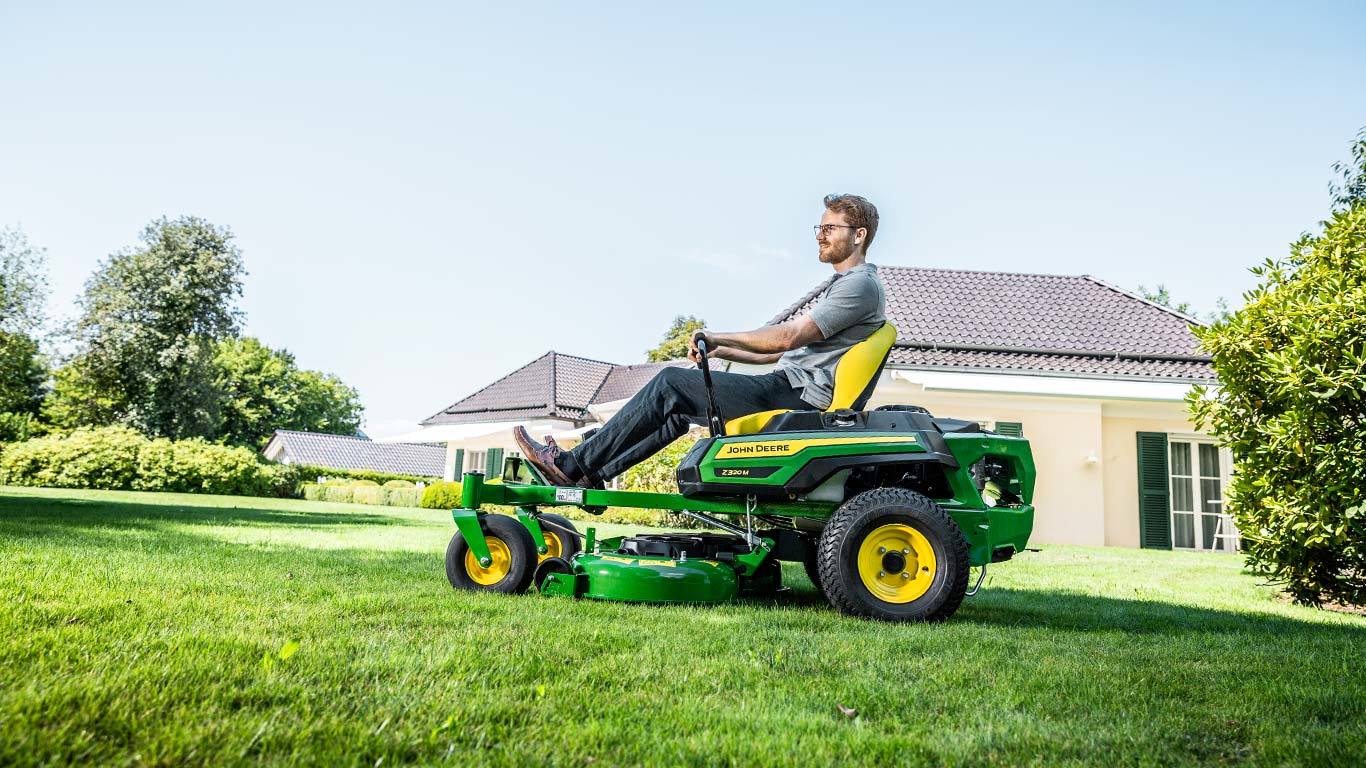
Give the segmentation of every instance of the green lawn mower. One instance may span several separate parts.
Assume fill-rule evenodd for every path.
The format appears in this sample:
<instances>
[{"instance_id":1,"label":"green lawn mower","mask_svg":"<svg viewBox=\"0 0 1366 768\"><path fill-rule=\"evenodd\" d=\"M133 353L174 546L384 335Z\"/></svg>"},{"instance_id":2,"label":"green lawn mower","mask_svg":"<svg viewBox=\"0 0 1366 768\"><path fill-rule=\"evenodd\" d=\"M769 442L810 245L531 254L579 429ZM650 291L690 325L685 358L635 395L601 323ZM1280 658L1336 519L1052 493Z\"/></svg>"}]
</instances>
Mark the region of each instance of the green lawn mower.
<instances>
[{"instance_id":1,"label":"green lawn mower","mask_svg":"<svg viewBox=\"0 0 1366 768\"><path fill-rule=\"evenodd\" d=\"M481 472L464 473L461 508L452 511L457 530L446 551L446 575L455 588L513 593L534 589L545 595L651 603L723 603L746 597L772 597L782 590L780 561L802 562L810 579L835 609L852 615L891 621L937 621L947 619L980 585L988 564L1003 561L1025 548L1032 528L1035 469L1027 440L995 434L972 422L937 418L918 406L888 406L862 411L896 336L890 323L846 353L835 371L835 400L827 411L770 411L725 421L716 406L704 342L698 345L709 398L710 437L699 440L677 469L678 494L548 486L531 463L508 456L499 482L487 482ZM608 506L668 510L689 515L719 533L679 532L598 539L592 526L582 535L569 519L543 510L566 504L597 512ZM515 507L516 517L479 511L486 503ZM981 568L972 593L968 588L971 567Z\"/></svg>"}]
</instances>

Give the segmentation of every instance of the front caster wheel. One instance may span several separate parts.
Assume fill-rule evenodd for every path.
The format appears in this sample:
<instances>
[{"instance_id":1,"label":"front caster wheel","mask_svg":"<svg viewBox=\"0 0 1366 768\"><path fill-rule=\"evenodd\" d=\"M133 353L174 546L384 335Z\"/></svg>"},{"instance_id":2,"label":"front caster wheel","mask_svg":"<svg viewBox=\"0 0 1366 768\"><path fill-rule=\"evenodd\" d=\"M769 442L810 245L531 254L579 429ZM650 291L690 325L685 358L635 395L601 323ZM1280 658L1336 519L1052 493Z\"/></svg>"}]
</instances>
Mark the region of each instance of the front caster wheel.
<instances>
[{"instance_id":1,"label":"front caster wheel","mask_svg":"<svg viewBox=\"0 0 1366 768\"><path fill-rule=\"evenodd\" d=\"M956 611L966 594L969 566L969 545L955 521L938 505L920 493L898 488L882 488L859 494L838 509L825 528L818 545L817 560L821 586L831 605L844 613L888 621L944 621Z\"/></svg>"},{"instance_id":2,"label":"front caster wheel","mask_svg":"<svg viewBox=\"0 0 1366 768\"><path fill-rule=\"evenodd\" d=\"M539 563L554 557L569 560L583 549L582 539L578 534L577 529L570 520L560 515L552 513L539 514L541 528L547 550L545 554L538 557Z\"/></svg>"},{"instance_id":3,"label":"front caster wheel","mask_svg":"<svg viewBox=\"0 0 1366 768\"><path fill-rule=\"evenodd\" d=\"M537 552L529 531L517 521L504 515L480 515L480 524L485 536L492 562L486 567L480 564L462 534L457 532L450 541L446 555L446 574L453 587L473 591L491 591L505 593L520 593L529 585L537 560Z\"/></svg>"}]
</instances>

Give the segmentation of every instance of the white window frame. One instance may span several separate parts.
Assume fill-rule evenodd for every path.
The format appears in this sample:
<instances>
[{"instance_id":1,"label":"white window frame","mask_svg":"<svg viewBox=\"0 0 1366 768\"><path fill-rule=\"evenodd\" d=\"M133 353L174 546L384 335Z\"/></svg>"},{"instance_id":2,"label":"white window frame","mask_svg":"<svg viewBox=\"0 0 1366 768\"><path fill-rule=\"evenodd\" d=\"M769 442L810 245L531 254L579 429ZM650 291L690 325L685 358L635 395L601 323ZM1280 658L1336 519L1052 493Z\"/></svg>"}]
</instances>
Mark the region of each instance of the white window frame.
<instances>
[{"instance_id":1,"label":"white window frame","mask_svg":"<svg viewBox=\"0 0 1366 768\"><path fill-rule=\"evenodd\" d=\"M1233 554L1241 551L1241 537L1229 513L1225 511L1225 496L1231 477L1232 459L1230 450L1219 446L1216 439L1200 433L1168 433L1168 463L1167 467L1169 500L1169 523L1172 533L1172 550ZM1171 472L1171 443L1188 443L1191 447L1191 475L1187 476L1191 484L1192 499L1195 506L1214 504L1219 504L1218 525L1227 527L1222 533L1218 528L1213 536L1214 543L1224 542L1225 549L1207 549L1201 546L1204 540L1204 514L1199 509L1176 511L1172 507L1171 483L1176 476ZM1199 448L1201 444L1216 446L1218 453L1220 489L1221 497L1216 500L1203 498L1200 481ZM1192 515L1195 547L1179 547L1175 545L1176 517L1177 513Z\"/></svg>"},{"instance_id":2,"label":"white window frame","mask_svg":"<svg viewBox=\"0 0 1366 768\"><path fill-rule=\"evenodd\" d=\"M487 459L487 450L474 450L470 449L465 451L463 473L474 472L484 472Z\"/></svg>"}]
</instances>

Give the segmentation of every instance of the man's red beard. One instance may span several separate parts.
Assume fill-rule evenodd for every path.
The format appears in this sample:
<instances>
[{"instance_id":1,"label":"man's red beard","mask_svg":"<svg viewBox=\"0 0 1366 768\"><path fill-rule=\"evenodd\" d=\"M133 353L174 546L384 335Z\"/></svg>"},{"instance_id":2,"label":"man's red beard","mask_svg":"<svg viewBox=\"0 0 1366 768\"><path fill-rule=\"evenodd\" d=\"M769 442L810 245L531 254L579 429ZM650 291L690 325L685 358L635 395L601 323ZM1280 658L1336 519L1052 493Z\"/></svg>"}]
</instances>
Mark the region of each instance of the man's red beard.
<instances>
[{"instance_id":1,"label":"man's red beard","mask_svg":"<svg viewBox=\"0 0 1366 768\"><path fill-rule=\"evenodd\" d=\"M824 250L818 248L818 258L822 263L837 264L852 256L857 247L852 241L843 246L832 242Z\"/></svg>"}]
</instances>

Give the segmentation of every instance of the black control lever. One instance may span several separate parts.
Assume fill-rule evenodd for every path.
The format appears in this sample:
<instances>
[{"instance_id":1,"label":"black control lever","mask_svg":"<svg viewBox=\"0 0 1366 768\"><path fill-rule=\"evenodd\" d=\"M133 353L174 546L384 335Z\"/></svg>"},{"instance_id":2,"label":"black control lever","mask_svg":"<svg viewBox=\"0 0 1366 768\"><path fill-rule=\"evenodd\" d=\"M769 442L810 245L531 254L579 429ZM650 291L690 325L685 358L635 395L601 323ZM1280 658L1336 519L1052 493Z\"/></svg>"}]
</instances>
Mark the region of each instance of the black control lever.
<instances>
[{"instance_id":1,"label":"black control lever","mask_svg":"<svg viewBox=\"0 0 1366 768\"><path fill-rule=\"evenodd\" d=\"M694 340L699 353L699 361L698 366L702 370L708 399L708 408L707 415L711 437L720 437L725 435L723 416L717 404L708 359L706 342L702 335L697 335Z\"/></svg>"}]
</instances>

